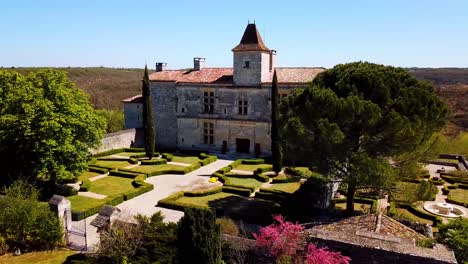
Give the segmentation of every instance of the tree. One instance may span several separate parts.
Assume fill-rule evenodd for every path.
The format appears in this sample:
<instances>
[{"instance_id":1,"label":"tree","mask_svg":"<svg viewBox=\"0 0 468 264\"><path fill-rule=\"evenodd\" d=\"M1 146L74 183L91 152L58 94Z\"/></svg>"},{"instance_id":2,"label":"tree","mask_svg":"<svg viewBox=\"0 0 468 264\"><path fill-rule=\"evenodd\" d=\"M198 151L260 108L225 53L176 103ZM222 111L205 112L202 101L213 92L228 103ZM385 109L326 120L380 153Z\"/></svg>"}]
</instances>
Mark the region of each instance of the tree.
<instances>
[{"instance_id":1,"label":"tree","mask_svg":"<svg viewBox=\"0 0 468 264\"><path fill-rule=\"evenodd\" d=\"M47 183L52 188L58 181L71 179L86 169L89 158L89 149L99 145L105 129L105 121L97 114L88 101L88 97L69 80L65 72L56 70L47 69L38 71L25 76L11 71L0 71L0 165L3 169L4 174L0 179L0 186L14 181L20 176L32 182Z\"/></svg>"},{"instance_id":2,"label":"tree","mask_svg":"<svg viewBox=\"0 0 468 264\"><path fill-rule=\"evenodd\" d=\"M276 70L274 72L272 84L272 93L271 98L272 96L271 104L272 108L271 112L271 144L272 156L273 170L277 175L281 171L282 159L282 155L279 135L278 126L278 106L279 102L278 97L278 88L277 83L278 85Z\"/></svg>"},{"instance_id":3,"label":"tree","mask_svg":"<svg viewBox=\"0 0 468 264\"><path fill-rule=\"evenodd\" d=\"M306 238L303 234L304 227L297 223L293 223L285 220L280 214L274 217L275 222L267 227L260 228L260 232L253 235L256 240L256 248L265 252L269 257L273 257L276 261L276 263L297 263L316 264L320 263L329 264L348 264L351 259L349 257L343 256L338 252L334 252L330 251L326 248L318 248L311 243L307 245ZM300 253L305 250L305 254Z\"/></svg>"},{"instance_id":4,"label":"tree","mask_svg":"<svg viewBox=\"0 0 468 264\"><path fill-rule=\"evenodd\" d=\"M282 103L280 120L282 137L285 141L286 153L295 152L294 158L313 167L319 172L330 177L334 180L342 180L347 187L347 212L352 215L354 208L354 194L358 188L380 188L392 184L393 171L387 159L409 151L423 144L445 125L448 112L446 105L435 95L432 85L419 81L403 69L363 62L356 62L337 66L320 74L306 89L299 89Z\"/></svg>"},{"instance_id":5,"label":"tree","mask_svg":"<svg viewBox=\"0 0 468 264\"><path fill-rule=\"evenodd\" d=\"M154 121L152 113L152 103L150 91L150 85L148 71L146 64L144 74L142 91L143 101L143 120L145 135L145 148L146 156L150 159L154 156L155 141L155 132Z\"/></svg>"},{"instance_id":6,"label":"tree","mask_svg":"<svg viewBox=\"0 0 468 264\"><path fill-rule=\"evenodd\" d=\"M4 196L0 196L0 237L3 237L7 246L11 250L19 249L23 251L44 250L49 250L53 249L61 244L63 237L62 226L58 217L52 212L47 204L37 202L38 191L31 185L23 181L17 181L8 188L3 189Z\"/></svg>"},{"instance_id":7,"label":"tree","mask_svg":"<svg viewBox=\"0 0 468 264\"><path fill-rule=\"evenodd\" d=\"M215 213L210 209L186 208L183 216L178 225L178 253L179 259L182 264L187 263L196 263L217 264L221 264L221 235L220 228L216 221Z\"/></svg>"},{"instance_id":8,"label":"tree","mask_svg":"<svg viewBox=\"0 0 468 264\"><path fill-rule=\"evenodd\" d=\"M456 259L460 263L468 263L468 219L460 218L453 220L449 221L449 223L440 226L438 240L442 243L447 245L454 251Z\"/></svg>"}]
</instances>

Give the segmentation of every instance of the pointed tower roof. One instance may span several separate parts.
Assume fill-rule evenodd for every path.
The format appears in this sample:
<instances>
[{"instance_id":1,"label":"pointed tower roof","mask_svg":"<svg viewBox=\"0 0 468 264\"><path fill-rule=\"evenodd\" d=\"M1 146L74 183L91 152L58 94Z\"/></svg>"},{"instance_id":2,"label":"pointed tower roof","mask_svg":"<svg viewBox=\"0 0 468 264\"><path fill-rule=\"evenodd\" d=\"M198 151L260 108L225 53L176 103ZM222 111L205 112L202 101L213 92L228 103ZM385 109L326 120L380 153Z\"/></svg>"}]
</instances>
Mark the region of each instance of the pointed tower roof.
<instances>
[{"instance_id":1,"label":"pointed tower roof","mask_svg":"<svg viewBox=\"0 0 468 264\"><path fill-rule=\"evenodd\" d=\"M237 46L232 49L233 52L240 51L265 51L269 52L271 50L267 48L262 39L260 33L259 33L255 24L248 24L245 30L242 38L240 42Z\"/></svg>"}]
</instances>

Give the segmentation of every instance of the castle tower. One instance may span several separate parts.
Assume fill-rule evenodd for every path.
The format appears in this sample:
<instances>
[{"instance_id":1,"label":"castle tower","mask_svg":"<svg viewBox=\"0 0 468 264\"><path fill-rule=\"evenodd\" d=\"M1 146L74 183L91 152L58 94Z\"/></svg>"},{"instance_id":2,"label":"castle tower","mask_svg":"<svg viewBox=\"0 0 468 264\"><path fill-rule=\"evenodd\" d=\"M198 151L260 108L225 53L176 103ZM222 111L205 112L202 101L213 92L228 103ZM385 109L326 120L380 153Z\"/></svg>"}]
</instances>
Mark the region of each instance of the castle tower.
<instances>
[{"instance_id":1,"label":"castle tower","mask_svg":"<svg viewBox=\"0 0 468 264\"><path fill-rule=\"evenodd\" d=\"M240 42L236 47L232 49L233 53L233 72L234 84L240 86L258 86L264 82L271 82L272 74L275 66L276 56L276 52L266 47L255 24L248 24Z\"/></svg>"}]
</instances>

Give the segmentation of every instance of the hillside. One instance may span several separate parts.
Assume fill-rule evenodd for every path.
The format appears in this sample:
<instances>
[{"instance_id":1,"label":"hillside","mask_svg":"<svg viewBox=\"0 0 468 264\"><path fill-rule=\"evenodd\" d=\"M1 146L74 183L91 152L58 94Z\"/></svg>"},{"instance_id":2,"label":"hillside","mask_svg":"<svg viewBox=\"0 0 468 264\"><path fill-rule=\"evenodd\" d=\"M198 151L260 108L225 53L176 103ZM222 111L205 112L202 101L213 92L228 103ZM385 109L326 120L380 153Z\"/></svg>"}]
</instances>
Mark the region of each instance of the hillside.
<instances>
[{"instance_id":1,"label":"hillside","mask_svg":"<svg viewBox=\"0 0 468 264\"><path fill-rule=\"evenodd\" d=\"M94 68L57 68L68 72L69 78L74 82L83 90L90 95L90 100L94 107L99 109L122 110L122 100L135 95L141 93L141 81L143 74L143 69L123 69L98 67ZM38 70L39 68L16 68L15 70L23 74Z\"/></svg>"}]
</instances>

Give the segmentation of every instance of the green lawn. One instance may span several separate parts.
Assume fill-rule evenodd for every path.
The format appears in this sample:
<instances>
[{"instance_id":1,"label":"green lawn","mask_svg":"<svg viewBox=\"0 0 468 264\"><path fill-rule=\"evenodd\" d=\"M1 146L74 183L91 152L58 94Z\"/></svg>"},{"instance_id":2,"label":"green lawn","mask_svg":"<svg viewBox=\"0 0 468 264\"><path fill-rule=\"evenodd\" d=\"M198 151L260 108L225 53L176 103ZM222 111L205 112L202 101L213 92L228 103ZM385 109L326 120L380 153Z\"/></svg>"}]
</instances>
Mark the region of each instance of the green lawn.
<instances>
[{"instance_id":1,"label":"green lawn","mask_svg":"<svg viewBox=\"0 0 468 264\"><path fill-rule=\"evenodd\" d=\"M272 186L267 189L270 189L282 191L289 193L293 193L299 189L301 185L299 182L294 182L292 183L278 183L272 184Z\"/></svg>"},{"instance_id":2,"label":"green lawn","mask_svg":"<svg viewBox=\"0 0 468 264\"><path fill-rule=\"evenodd\" d=\"M430 224L428 225L433 225L433 221L427 219L421 218L413 214L406 209L400 208L396 208L396 215L394 216L395 218L406 219L421 223Z\"/></svg>"},{"instance_id":3,"label":"green lawn","mask_svg":"<svg viewBox=\"0 0 468 264\"><path fill-rule=\"evenodd\" d=\"M84 172L77 178L81 181L100 175L99 173L92 172L86 171Z\"/></svg>"},{"instance_id":4,"label":"green lawn","mask_svg":"<svg viewBox=\"0 0 468 264\"><path fill-rule=\"evenodd\" d=\"M239 170L250 171L254 171L259 168L271 168L272 166L273 165L265 164L261 164L251 165L245 164L241 164L237 166L233 169Z\"/></svg>"},{"instance_id":5,"label":"green lawn","mask_svg":"<svg viewBox=\"0 0 468 264\"><path fill-rule=\"evenodd\" d=\"M71 202L71 206L72 210L81 211L97 206L102 205L104 205L106 200L104 199L96 199L78 195L75 195L67 197Z\"/></svg>"},{"instance_id":6,"label":"green lawn","mask_svg":"<svg viewBox=\"0 0 468 264\"><path fill-rule=\"evenodd\" d=\"M370 211L371 205L368 204L354 203L354 209L356 212L367 213ZM344 211L346 208L346 203L338 203L336 204L335 205L335 209L342 211Z\"/></svg>"},{"instance_id":7,"label":"green lawn","mask_svg":"<svg viewBox=\"0 0 468 264\"><path fill-rule=\"evenodd\" d=\"M123 152L119 153L115 154L115 155L128 157L138 155L145 154L145 152Z\"/></svg>"},{"instance_id":8,"label":"green lawn","mask_svg":"<svg viewBox=\"0 0 468 264\"><path fill-rule=\"evenodd\" d=\"M132 183L133 179L126 178L122 177L112 176L108 176L92 182L90 191L92 192L109 196L126 192L134 189Z\"/></svg>"},{"instance_id":9,"label":"green lawn","mask_svg":"<svg viewBox=\"0 0 468 264\"><path fill-rule=\"evenodd\" d=\"M251 187L258 188L262 185L262 182L259 181L253 178L242 178L228 177L229 180L231 184L236 185L243 185Z\"/></svg>"},{"instance_id":10,"label":"green lawn","mask_svg":"<svg viewBox=\"0 0 468 264\"><path fill-rule=\"evenodd\" d=\"M392 193L392 196L395 201L414 202L418 200L417 194L418 192L418 188L419 184L415 183L403 182L398 182L396 185L396 189L394 193Z\"/></svg>"},{"instance_id":11,"label":"green lawn","mask_svg":"<svg viewBox=\"0 0 468 264\"><path fill-rule=\"evenodd\" d=\"M448 198L461 203L468 203L468 190L462 189L453 189L452 191L451 189L448 195Z\"/></svg>"},{"instance_id":12,"label":"green lawn","mask_svg":"<svg viewBox=\"0 0 468 264\"><path fill-rule=\"evenodd\" d=\"M232 196L237 196L237 195L229 193L220 192L215 194L205 196L197 197L181 197L174 202L179 203L188 204L198 206L204 206L208 207L208 202L219 199L221 199Z\"/></svg>"},{"instance_id":13,"label":"green lawn","mask_svg":"<svg viewBox=\"0 0 468 264\"><path fill-rule=\"evenodd\" d=\"M162 164L160 165L150 165L138 166L131 169L129 170L131 171L143 173L148 174L146 173L151 173L164 170L173 170L182 171L186 168L183 166L168 164Z\"/></svg>"},{"instance_id":14,"label":"green lawn","mask_svg":"<svg viewBox=\"0 0 468 264\"><path fill-rule=\"evenodd\" d=\"M191 156L173 156L175 157L171 160L174 162L184 163L188 164L192 164L192 165L197 163L201 160L197 157Z\"/></svg>"},{"instance_id":15,"label":"green lawn","mask_svg":"<svg viewBox=\"0 0 468 264\"><path fill-rule=\"evenodd\" d=\"M116 169L121 168L123 168L132 165L127 161L114 161L98 160L94 165L110 168Z\"/></svg>"},{"instance_id":16,"label":"green lawn","mask_svg":"<svg viewBox=\"0 0 468 264\"><path fill-rule=\"evenodd\" d=\"M57 264L61 264L65 261L67 257L78 253L68 250L55 250L53 251L45 251L28 253L18 256L14 256L10 254L2 256L0 256L0 263L3 264Z\"/></svg>"},{"instance_id":17,"label":"green lawn","mask_svg":"<svg viewBox=\"0 0 468 264\"><path fill-rule=\"evenodd\" d=\"M434 153L445 153L462 154L466 156L464 157L468 157L468 132L462 132L461 134L454 138L447 137L442 135L440 136L438 141L434 147Z\"/></svg>"}]
</instances>

